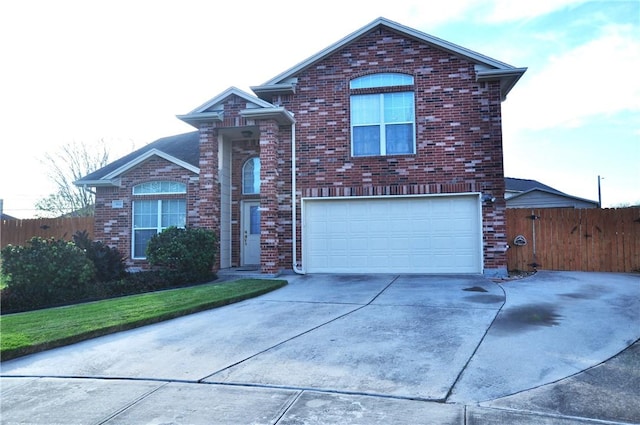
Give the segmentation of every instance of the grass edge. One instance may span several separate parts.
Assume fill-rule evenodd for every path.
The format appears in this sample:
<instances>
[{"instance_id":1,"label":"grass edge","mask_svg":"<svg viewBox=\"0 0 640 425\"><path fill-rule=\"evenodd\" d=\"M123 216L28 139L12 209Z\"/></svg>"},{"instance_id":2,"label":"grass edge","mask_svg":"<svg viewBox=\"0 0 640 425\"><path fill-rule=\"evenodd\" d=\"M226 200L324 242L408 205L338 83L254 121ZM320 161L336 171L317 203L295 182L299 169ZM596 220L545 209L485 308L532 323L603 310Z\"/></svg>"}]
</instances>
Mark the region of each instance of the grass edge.
<instances>
[{"instance_id":1,"label":"grass edge","mask_svg":"<svg viewBox=\"0 0 640 425\"><path fill-rule=\"evenodd\" d=\"M286 281L282 279L282 283L269 288L264 288L252 291L222 300L213 301L182 310L162 314L144 319L118 325L105 327L59 339L55 339L44 343L37 343L24 347L12 349L8 349L0 351L0 362L10 360L24 356L60 347L111 334L161 322L212 309L239 302L259 296L281 288L287 285Z\"/></svg>"}]
</instances>

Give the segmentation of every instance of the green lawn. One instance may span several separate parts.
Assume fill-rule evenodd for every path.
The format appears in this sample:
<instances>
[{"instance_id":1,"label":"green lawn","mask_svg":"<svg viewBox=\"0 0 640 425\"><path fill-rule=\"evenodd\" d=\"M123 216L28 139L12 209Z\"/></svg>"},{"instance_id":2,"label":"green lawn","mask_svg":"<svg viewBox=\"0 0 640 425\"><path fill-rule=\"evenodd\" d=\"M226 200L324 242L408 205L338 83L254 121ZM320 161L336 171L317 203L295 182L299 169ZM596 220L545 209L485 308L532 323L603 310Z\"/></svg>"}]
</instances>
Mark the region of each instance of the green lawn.
<instances>
[{"instance_id":1,"label":"green lawn","mask_svg":"<svg viewBox=\"0 0 640 425\"><path fill-rule=\"evenodd\" d=\"M4 360L96 337L153 323L236 302L263 294L279 288L288 283L284 280L242 279L236 281L220 284L208 284L178 289L154 292L69 306L46 309L0 316L0 358Z\"/></svg>"}]
</instances>

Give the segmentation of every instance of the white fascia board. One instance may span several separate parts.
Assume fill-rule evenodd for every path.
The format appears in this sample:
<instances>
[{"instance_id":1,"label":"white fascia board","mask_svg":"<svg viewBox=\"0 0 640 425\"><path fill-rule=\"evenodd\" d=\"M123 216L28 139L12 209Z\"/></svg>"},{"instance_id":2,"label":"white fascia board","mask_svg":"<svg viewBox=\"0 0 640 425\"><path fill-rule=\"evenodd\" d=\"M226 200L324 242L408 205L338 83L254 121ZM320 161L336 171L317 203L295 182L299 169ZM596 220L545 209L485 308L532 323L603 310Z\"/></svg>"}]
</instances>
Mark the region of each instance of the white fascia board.
<instances>
[{"instance_id":1,"label":"white fascia board","mask_svg":"<svg viewBox=\"0 0 640 425\"><path fill-rule=\"evenodd\" d=\"M476 81L480 82L487 81L499 80L501 85L501 99L504 101L507 95L527 70L526 66L525 68L497 69L481 70L476 73Z\"/></svg>"},{"instance_id":2,"label":"white fascia board","mask_svg":"<svg viewBox=\"0 0 640 425\"><path fill-rule=\"evenodd\" d=\"M78 180L73 182L73 184L79 187L87 186L92 187L116 187L120 186L120 179L113 179L109 180Z\"/></svg>"},{"instance_id":3,"label":"white fascia board","mask_svg":"<svg viewBox=\"0 0 640 425\"><path fill-rule=\"evenodd\" d=\"M286 71L267 81L258 87L270 86L277 85L287 78L293 75L358 38L380 25L384 26L441 49L466 58L475 63L485 65L491 68L504 69L517 69L512 66L474 51L403 25L385 18L380 17L367 25L329 46Z\"/></svg>"},{"instance_id":4,"label":"white fascia board","mask_svg":"<svg viewBox=\"0 0 640 425\"><path fill-rule=\"evenodd\" d=\"M108 174L102 179L106 180L110 180L135 167L152 156L158 156L181 167L198 174L200 173L200 169L188 163L163 152L157 149L151 149L133 160L127 163Z\"/></svg>"},{"instance_id":5,"label":"white fascia board","mask_svg":"<svg viewBox=\"0 0 640 425\"><path fill-rule=\"evenodd\" d=\"M267 85L259 86L251 86L251 88L256 94L261 95L287 95L296 93L296 83L280 83L278 84Z\"/></svg>"},{"instance_id":6,"label":"white fascia board","mask_svg":"<svg viewBox=\"0 0 640 425\"><path fill-rule=\"evenodd\" d=\"M280 124L284 125L289 124L294 124L295 120L292 114L283 107L273 107L266 109L247 109L240 111L240 115L246 118L259 119L274 119Z\"/></svg>"},{"instance_id":7,"label":"white fascia board","mask_svg":"<svg viewBox=\"0 0 640 425\"><path fill-rule=\"evenodd\" d=\"M223 112L206 112L208 113L203 113L180 115L176 115L177 118L194 127L198 129L198 124L202 122L208 122L217 121L219 122L223 120Z\"/></svg>"},{"instance_id":8,"label":"white fascia board","mask_svg":"<svg viewBox=\"0 0 640 425\"><path fill-rule=\"evenodd\" d=\"M259 106L264 107L273 107L273 105L255 96L233 86L232 86L227 89L218 95L199 106L187 114L185 116L197 115L201 114L205 111L218 103L222 102L226 98L232 95L238 96L244 99L249 102L254 103Z\"/></svg>"}]
</instances>

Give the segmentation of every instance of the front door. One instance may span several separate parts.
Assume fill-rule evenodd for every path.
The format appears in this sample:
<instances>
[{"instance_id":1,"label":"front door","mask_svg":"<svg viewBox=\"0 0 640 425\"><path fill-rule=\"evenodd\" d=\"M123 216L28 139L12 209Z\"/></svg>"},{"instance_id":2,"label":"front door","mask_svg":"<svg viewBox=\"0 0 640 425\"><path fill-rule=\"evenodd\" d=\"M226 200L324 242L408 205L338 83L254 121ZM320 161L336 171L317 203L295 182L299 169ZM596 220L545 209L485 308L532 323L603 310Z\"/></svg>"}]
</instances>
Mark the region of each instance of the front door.
<instances>
[{"instance_id":1,"label":"front door","mask_svg":"<svg viewBox=\"0 0 640 425\"><path fill-rule=\"evenodd\" d=\"M243 266L250 265L260 265L260 205L259 201L244 201L242 209L241 253Z\"/></svg>"}]
</instances>

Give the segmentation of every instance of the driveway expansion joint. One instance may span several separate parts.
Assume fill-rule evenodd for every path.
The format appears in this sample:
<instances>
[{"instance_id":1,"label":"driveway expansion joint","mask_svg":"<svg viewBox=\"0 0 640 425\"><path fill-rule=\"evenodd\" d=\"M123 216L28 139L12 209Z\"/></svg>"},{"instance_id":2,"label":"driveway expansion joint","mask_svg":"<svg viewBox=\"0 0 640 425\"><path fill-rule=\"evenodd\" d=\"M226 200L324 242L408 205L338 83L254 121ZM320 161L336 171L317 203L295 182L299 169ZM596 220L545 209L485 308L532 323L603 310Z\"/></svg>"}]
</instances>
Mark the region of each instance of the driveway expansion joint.
<instances>
[{"instance_id":1,"label":"driveway expansion joint","mask_svg":"<svg viewBox=\"0 0 640 425\"><path fill-rule=\"evenodd\" d=\"M506 292L502 286L496 283L494 284L499 287L503 294L503 300L493 319L478 342L476 346L464 365L461 369L456 378L444 398L445 401L449 399L455 387L462 377L465 371L476 354L502 310L507 302L507 296Z\"/></svg>"}]
</instances>

